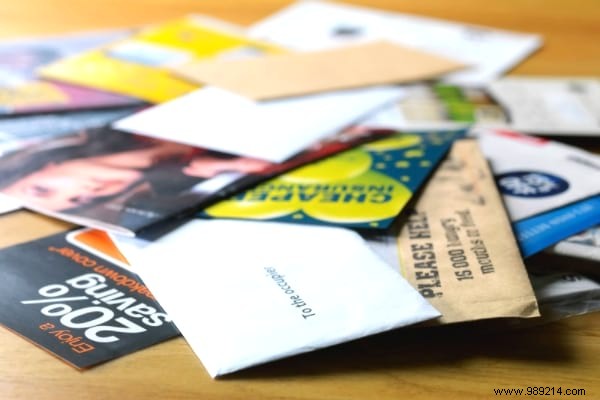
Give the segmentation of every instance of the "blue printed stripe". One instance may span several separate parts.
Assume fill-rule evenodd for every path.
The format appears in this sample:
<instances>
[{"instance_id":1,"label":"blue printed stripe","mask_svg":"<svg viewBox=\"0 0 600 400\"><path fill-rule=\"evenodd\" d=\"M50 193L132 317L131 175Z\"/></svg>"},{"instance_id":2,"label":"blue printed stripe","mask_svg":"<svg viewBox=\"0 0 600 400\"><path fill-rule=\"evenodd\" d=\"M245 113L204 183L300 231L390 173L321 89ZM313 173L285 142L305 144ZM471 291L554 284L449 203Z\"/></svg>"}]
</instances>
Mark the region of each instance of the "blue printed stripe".
<instances>
[{"instance_id":1,"label":"blue printed stripe","mask_svg":"<svg viewBox=\"0 0 600 400\"><path fill-rule=\"evenodd\" d=\"M571 236L600 223L600 196L595 196L540 215L525 219L513 224L513 225L523 256L528 257Z\"/></svg>"}]
</instances>

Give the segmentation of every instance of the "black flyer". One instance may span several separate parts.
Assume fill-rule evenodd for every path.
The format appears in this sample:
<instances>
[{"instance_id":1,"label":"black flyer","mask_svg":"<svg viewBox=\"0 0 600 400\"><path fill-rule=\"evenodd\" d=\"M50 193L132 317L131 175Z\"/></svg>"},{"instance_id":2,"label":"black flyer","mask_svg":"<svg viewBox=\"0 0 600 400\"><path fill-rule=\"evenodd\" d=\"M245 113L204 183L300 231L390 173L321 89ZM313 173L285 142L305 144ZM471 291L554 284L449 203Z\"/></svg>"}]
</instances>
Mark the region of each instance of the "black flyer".
<instances>
[{"instance_id":1,"label":"black flyer","mask_svg":"<svg viewBox=\"0 0 600 400\"><path fill-rule=\"evenodd\" d=\"M55 355L78 369L84 369L155 344L178 335L178 330L137 275L69 243L65 232L52 236L0 250L0 323L11 330Z\"/></svg>"}]
</instances>

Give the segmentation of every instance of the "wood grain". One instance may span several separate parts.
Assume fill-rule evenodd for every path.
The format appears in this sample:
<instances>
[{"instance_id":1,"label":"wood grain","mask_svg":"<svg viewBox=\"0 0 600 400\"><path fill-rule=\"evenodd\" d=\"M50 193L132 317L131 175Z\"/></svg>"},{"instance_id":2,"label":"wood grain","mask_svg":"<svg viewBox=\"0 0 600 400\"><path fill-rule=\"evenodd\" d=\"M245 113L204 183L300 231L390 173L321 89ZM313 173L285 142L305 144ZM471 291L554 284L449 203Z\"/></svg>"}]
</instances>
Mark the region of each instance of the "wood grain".
<instances>
[{"instance_id":1,"label":"wood grain","mask_svg":"<svg viewBox=\"0 0 600 400\"><path fill-rule=\"evenodd\" d=\"M84 372L78 372L9 331L0 328L0 398L5 399L234 399L384 399L414 398L433 399L493 398L493 388L548 386L586 389L586 398L600 398L600 317L597 313L545 325L516 330L508 328L508 324L474 326L470 325L424 330L411 329L389 333L259 367L216 381L210 379L183 339L176 339ZM473 23L542 34L545 39L544 48L513 71L522 74L563 75L597 75L600 71L600 3L596 0L464 0L444 1L402 0L364 0L353 3ZM5 0L0 3L0 36L11 37L147 24L193 12L211 15L241 24L248 24L271 13L289 2L276 0L246 1L218 0L108 0L97 2L86 0ZM0 248L65 229L68 225L26 212L0 217Z\"/></svg>"}]
</instances>

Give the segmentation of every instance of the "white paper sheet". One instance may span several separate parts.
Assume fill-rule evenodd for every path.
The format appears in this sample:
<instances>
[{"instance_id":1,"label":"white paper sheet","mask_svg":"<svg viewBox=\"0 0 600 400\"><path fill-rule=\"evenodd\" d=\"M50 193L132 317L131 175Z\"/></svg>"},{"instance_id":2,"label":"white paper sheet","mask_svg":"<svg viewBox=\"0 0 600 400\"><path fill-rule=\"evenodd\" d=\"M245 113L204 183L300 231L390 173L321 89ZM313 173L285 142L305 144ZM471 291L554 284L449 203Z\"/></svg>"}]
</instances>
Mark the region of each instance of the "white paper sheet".
<instances>
[{"instance_id":1,"label":"white paper sheet","mask_svg":"<svg viewBox=\"0 0 600 400\"><path fill-rule=\"evenodd\" d=\"M231 92L215 87L205 87L187 95L143 111L116 122L113 126L117 129L228 153L263 159L273 162L282 162L319 140L335 133L376 109L400 98L404 90L396 87L379 87L332 92L265 102L256 102Z\"/></svg>"},{"instance_id":2,"label":"white paper sheet","mask_svg":"<svg viewBox=\"0 0 600 400\"><path fill-rule=\"evenodd\" d=\"M600 136L600 79L586 79L570 77L560 78L509 77L493 82L489 85L489 90L496 100L509 111L511 119L511 126L516 130L547 135L565 135Z\"/></svg>"},{"instance_id":3,"label":"white paper sheet","mask_svg":"<svg viewBox=\"0 0 600 400\"><path fill-rule=\"evenodd\" d=\"M10 212L15 211L21 208L21 203L17 200L10 197L1 193L0 194L0 215L5 213L9 213Z\"/></svg>"},{"instance_id":4,"label":"white paper sheet","mask_svg":"<svg viewBox=\"0 0 600 400\"><path fill-rule=\"evenodd\" d=\"M312 50L329 48L350 43L363 42L378 39L384 39L451 58L473 67L446 76L445 82L468 85L482 85L497 77L521 61L541 45L541 39L538 35L520 33L429 18L319 1L302 1L293 4L272 16L254 25L249 32L252 37L271 41L283 46L298 50Z\"/></svg>"},{"instance_id":5,"label":"white paper sheet","mask_svg":"<svg viewBox=\"0 0 600 400\"><path fill-rule=\"evenodd\" d=\"M584 296L600 298L600 283L586 277L577 273L556 273L547 275L538 275L530 274L530 278L539 302L544 303L554 302L566 299L571 299Z\"/></svg>"},{"instance_id":6,"label":"white paper sheet","mask_svg":"<svg viewBox=\"0 0 600 400\"><path fill-rule=\"evenodd\" d=\"M379 332L437 317L438 313L396 272L371 251L359 235L350 230L278 223L223 220L194 220L153 243L141 242L141 248L129 239L116 238L119 247L172 318L211 376L221 375L254 365L336 344Z\"/></svg>"},{"instance_id":7,"label":"white paper sheet","mask_svg":"<svg viewBox=\"0 0 600 400\"><path fill-rule=\"evenodd\" d=\"M600 157L582 150L556 142L517 133L512 131L484 129L476 129L481 149L490 162L512 221L517 221L600 193Z\"/></svg>"}]
</instances>

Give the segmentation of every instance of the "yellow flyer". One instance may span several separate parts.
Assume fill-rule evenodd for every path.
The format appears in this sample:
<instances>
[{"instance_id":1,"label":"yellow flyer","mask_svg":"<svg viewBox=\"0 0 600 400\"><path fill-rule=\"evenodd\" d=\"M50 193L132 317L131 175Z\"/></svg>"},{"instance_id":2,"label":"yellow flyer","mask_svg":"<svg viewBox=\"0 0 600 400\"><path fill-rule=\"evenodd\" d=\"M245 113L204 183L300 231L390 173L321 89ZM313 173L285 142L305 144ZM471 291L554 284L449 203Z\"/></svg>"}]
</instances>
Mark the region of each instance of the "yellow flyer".
<instances>
[{"instance_id":1,"label":"yellow flyer","mask_svg":"<svg viewBox=\"0 0 600 400\"><path fill-rule=\"evenodd\" d=\"M168 68L173 66L213 57L242 57L276 50L275 48L246 38L232 31L208 23L197 17L189 16L143 30L129 38L61 60L42 68L40 72L43 77L136 97L154 103L167 101L196 89L198 85L183 80L172 75Z\"/></svg>"},{"instance_id":2,"label":"yellow flyer","mask_svg":"<svg viewBox=\"0 0 600 400\"><path fill-rule=\"evenodd\" d=\"M394 133L380 140L374 141L284 174L204 210L202 218L224 218L249 219L337 226L349 228L387 230L400 212L448 150L454 140L463 136L465 131L425 131L427 132Z\"/></svg>"}]
</instances>

